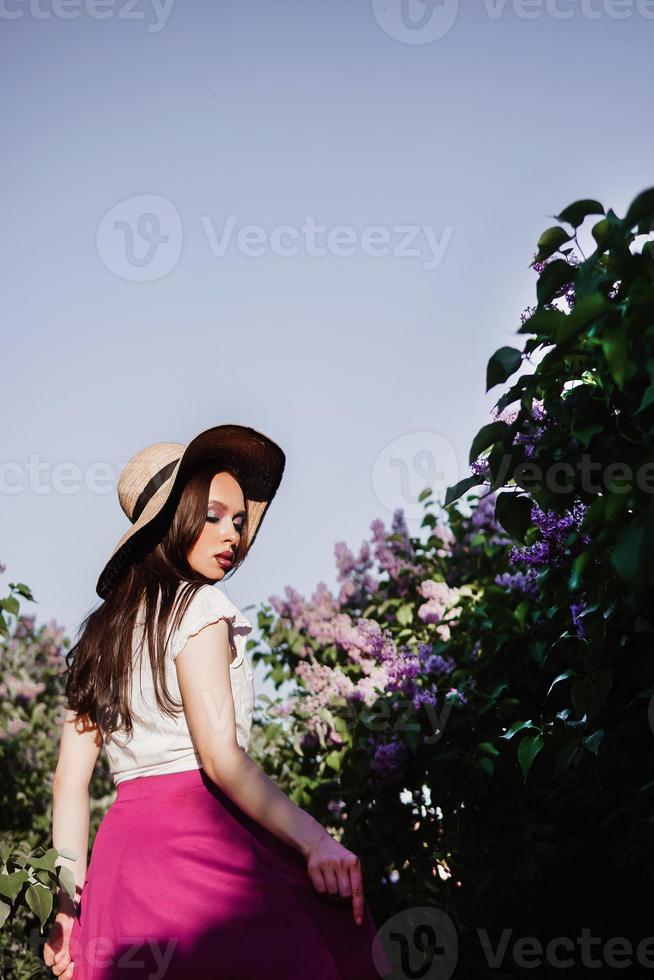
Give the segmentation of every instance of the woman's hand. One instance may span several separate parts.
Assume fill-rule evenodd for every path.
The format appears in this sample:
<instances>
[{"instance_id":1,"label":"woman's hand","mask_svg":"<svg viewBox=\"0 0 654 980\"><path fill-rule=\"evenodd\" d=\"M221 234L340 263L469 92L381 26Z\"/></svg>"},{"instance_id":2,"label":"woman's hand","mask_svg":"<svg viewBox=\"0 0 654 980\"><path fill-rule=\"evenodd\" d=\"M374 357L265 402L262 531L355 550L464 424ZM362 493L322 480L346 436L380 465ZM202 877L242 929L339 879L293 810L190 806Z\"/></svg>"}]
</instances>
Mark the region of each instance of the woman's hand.
<instances>
[{"instance_id":1,"label":"woman's hand","mask_svg":"<svg viewBox=\"0 0 654 980\"><path fill-rule=\"evenodd\" d=\"M352 896L353 915L357 924L361 924L363 917L364 901L362 873L359 857L339 843L323 828L323 833L317 841L306 848L304 854L307 859L308 873L317 891L322 893L327 892L330 897L347 899Z\"/></svg>"},{"instance_id":2,"label":"woman's hand","mask_svg":"<svg viewBox=\"0 0 654 980\"><path fill-rule=\"evenodd\" d=\"M51 968L54 975L64 980L71 980L74 975L74 962L70 958L69 950L70 938L75 919L75 915L67 912L59 911L56 916L44 947L44 963Z\"/></svg>"}]
</instances>

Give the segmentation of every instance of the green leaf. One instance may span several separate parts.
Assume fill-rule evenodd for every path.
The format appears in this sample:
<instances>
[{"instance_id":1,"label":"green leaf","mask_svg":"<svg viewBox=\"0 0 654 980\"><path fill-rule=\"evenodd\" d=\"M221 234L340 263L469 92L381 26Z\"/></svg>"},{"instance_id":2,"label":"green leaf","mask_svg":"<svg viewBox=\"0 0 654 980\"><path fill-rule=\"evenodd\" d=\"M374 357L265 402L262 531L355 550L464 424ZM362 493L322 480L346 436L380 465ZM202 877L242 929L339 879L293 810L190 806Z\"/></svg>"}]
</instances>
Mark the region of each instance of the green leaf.
<instances>
[{"instance_id":1,"label":"green leaf","mask_svg":"<svg viewBox=\"0 0 654 980\"><path fill-rule=\"evenodd\" d=\"M623 391L625 380L633 375L634 365L630 363L628 342L625 327L619 324L605 333L601 341L603 352L616 385Z\"/></svg>"},{"instance_id":2,"label":"green leaf","mask_svg":"<svg viewBox=\"0 0 654 980\"><path fill-rule=\"evenodd\" d=\"M544 737L540 734L532 738L526 738L522 739L518 748L518 760L525 781L534 760L543 747L544 743Z\"/></svg>"},{"instance_id":3,"label":"green leaf","mask_svg":"<svg viewBox=\"0 0 654 980\"><path fill-rule=\"evenodd\" d=\"M33 594L29 586L23 583L9 583L9 588L19 593L22 597L27 599L31 601L35 601Z\"/></svg>"},{"instance_id":4,"label":"green leaf","mask_svg":"<svg viewBox=\"0 0 654 980\"><path fill-rule=\"evenodd\" d=\"M54 872L56 868L55 861L58 855L57 848L51 847L41 856L29 856L29 864L35 869L43 869Z\"/></svg>"},{"instance_id":5,"label":"green leaf","mask_svg":"<svg viewBox=\"0 0 654 980\"><path fill-rule=\"evenodd\" d=\"M537 244L538 251L534 261L541 262L560 249L562 245L571 240L571 236L564 229L559 226L554 226L545 230L540 237Z\"/></svg>"},{"instance_id":6,"label":"green leaf","mask_svg":"<svg viewBox=\"0 0 654 980\"><path fill-rule=\"evenodd\" d=\"M592 234L600 250L605 250L616 236L622 232L622 224L613 211L610 208L605 218L593 226L592 230Z\"/></svg>"},{"instance_id":7,"label":"green leaf","mask_svg":"<svg viewBox=\"0 0 654 980\"><path fill-rule=\"evenodd\" d=\"M0 874L0 896L8 899L13 903L20 891L24 883L28 880L29 876L27 871L22 869L9 874Z\"/></svg>"},{"instance_id":8,"label":"green leaf","mask_svg":"<svg viewBox=\"0 0 654 980\"><path fill-rule=\"evenodd\" d=\"M462 496L468 490L477 486L482 482L480 477L474 475L465 478L453 486L448 486L444 500L443 507L447 507Z\"/></svg>"},{"instance_id":9,"label":"green leaf","mask_svg":"<svg viewBox=\"0 0 654 980\"><path fill-rule=\"evenodd\" d=\"M604 206L598 201L590 199L583 199L573 203L564 209L559 215L555 216L556 220L569 224L576 228L580 226L588 215L605 214Z\"/></svg>"},{"instance_id":10,"label":"green leaf","mask_svg":"<svg viewBox=\"0 0 654 980\"><path fill-rule=\"evenodd\" d=\"M75 899L76 889L76 879L71 869L68 866L62 865L58 867L58 879L61 886L64 889L71 899Z\"/></svg>"},{"instance_id":11,"label":"green leaf","mask_svg":"<svg viewBox=\"0 0 654 980\"><path fill-rule=\"evenodd\" d=\"M10 596L0 600L0 606L7 612L12 615L17 616L21 607L18 600L15 596Z\"/></svg>"},{"instance_id":12,"label":"green leaf","mask_svg":"<svg viewBox=\"0 0 654 980\"><path fill-rule=\"evenodd\" d=\"M469 455L469 464L474 463L484 450L493 445L499 440L506 442L512 433L511 426L505 422L500 421L497 421L484 425L478 432L473 440Z\"/></svg>"},{"instance_id":13,"label":"green leaf","mask_svg":"<svg viewBox=\"0 0 654 980\"><path fill-rule=\"evenodd\" d=\"M531 720L527 720L514 723L506 732L499 737L509 740L518 732L528 728L537 728Z\"/></svg>"},{"instance_id":14,"label":"green leaf","mask_svg":"<svg viewBox=\"0 0 654 980\"><path fill-rule=\"evenodd\" d=\"M590 718L595 717L604 705L612 685L612 671L608 669L603 669L578 681L573 685L571 693L572 701L577 716L582 717L585 713Z\"/></svg>"},{"instance_id":15,"label":"green leaf","mask_svg":"<svg viewBox=\"0 0 654 980\"><path fill-rule=\"evenodd\" d=\"M628 582L633 582L638 578L642 564L645 559L647 538L645 526L632 523L619 535L617 542L613 548L610 557L611 563L621 577Z\"/></svg>"},{"instance_id":16,"label":"green leaf","mask_svg":"<svg viewBox=\"0 0 654 980\"><path fill-rule=\"evenodd\" d=\"M414 755L416 753L420 745L422 737L420 726L418 725L414 727L407 727L402 730L402 739Z\"/></svg>"},{"instance_id":17,"label":"green leaf","mask_svg":"<svg viewBox=\"0 0 654 980\"><path fill-rule=\"evenodd\" d=\"M506 346L497 350L488 361L486 377L486 391L499 384L504 382L519 368L522 362L522 354L520 350Z\"/></svg>"},{"instance_id":18,"label":"green leaf","mask_svg":"<svg viewBox=\"0 0 654 980\"><path fill-rule=\"evenodd\" d=\"M520 333L532 333L548 341L554 342L557 333L563 328L563 324L568 320L568 316L561 311L556 309L539 309L521 325L517 332Z\"/></svg>"},{"instance_id":19,"label":"green leaf","mask_svg":"<svg viewBox=\"0 0 654 980\"><path fill-rule=\"evenodd\" d=\"M563 286L573 281L575 276L575 268L563 259L558 259L547 264L543 270L537 282L537 297L539 305L543 305L552 301Z\"/></svg>"},{"instance_id":20,"label":"green leaf","mask_svg":"<svg viewBox=\"0 0 654 980\"><path fill-rule=\"evenodd\" d=\"M596 756L598 755L599 746L604 735L604 731L600 729L591 735L588 736L583 739L583 745Z\"/></svg>"},{"instance_id":21,"label":"green leaf","mask_svg":"<svg viewBox=\"0 0 654 980\"><path fill-rule=\"evenodd\" d=\"M638 230L644 233L648 232L654 222L654 188L649 188L637 195L630 205L628 209L623 222L625 226L630 229L635 225L638 225Z\"/></svg>"},{"instance_id":22,"label":"green leaf","mask_svg":"<svg viewBox=\"0 0 654 980\"><path fill-rule=\"evenodd\" d=\"M572 312L560 321L556 331L555 339L558 344L565 344L586 329L597 319L610 310L614 309L613 305L605 300L600 294L594 293L578 299Z\"/></svg>"},{"instance_id":23,"label":"green leaf","mask_svg":"<svg viewBox=\"0 0 654 980\"><path fill-rule=\"evenodd\" d=\"M569 576L568 583L570 589L575 590L579 588L583 571L591 556L589 551L585 550L574 560L571 572Z\"/></svg>"},{"instance_id":24,"label":"green leaf","mask_svg":"<svg viewBox=\"0 0 654 980\"><path fill-rule=\"evenodd\" d=\"M36 914L39 919L41 930L49 916L53 906L53 896L51 891L47 887L40 885L31 885L27 890L25 894L26 901L31 910Z\"/></svg>"},{"instance_id":25,"label":"green leaf","mask_svg":"<svg viewBox=\"0 0 654 980\"><path fill-rule=\"evenodd\" d=\"M525 599L520 602L513 611L513 616L515 620L521 628L524 628L526 618L530 609L531 603L529 600Z\"/></svg>"},{"instance_id":26,"label":"green leaf","mask_svg":"<svg viewBox=\"0 0 654 980\"><path fill-rule=\"evenodd\" d=\"M495 517L510 536L524 543L526 532L532 524L531 513L533 502L529 496L512 492L498 494L495 507Z\"/></svg>"},{"instance_id":27,"label":"green leaf","mask_svg":"<svg viewBox=\"0 0 654 980\"><path fill-rule=\"evenodd\" d=\"M575 739L562 748L557 757L555 769L555 775L558 775L564 771L570 765L576 754L580 744L578 739Z\"/></svg>"},{"instance_id":28,"label":"green leaf","mask_svg":"<svg viewBox=\"0 0 654 980\"><path fill-rule=\"evenodd\" d=\"M11 906L4 901L0 900L0 928L5 924L11 911Z\"/></svg>"},{"instance_id":29,"label":"green leaf","mask_svg":"<svg viewBox=\"0 0 654 980\"><path fill-rule=\"evenodd\" d=\"M550 694L555 685L564 680L570 678L568 677L576 676L576 672L572 669L568 669L557 676L552 682L547 692L546 697Z\"/></svg>"},{"instance_id":30,"label":"green leaf","mask_svg":"<svg viewBox=\"0 0 654 980\"><path fill-rule=\"evenodd\" d=\"M414 611L411 604L404 604L398 608L396 615L397 622L402 626L406 626L413 622L414 616Z\"/></svg>"},{"instance_id":31,"label":"green leaf","mask_svg":"<svg viewBox=\"0 0 654 980\"><path fill-rule=\"evenodd\" d=\"M651 404L654 403L654 382L648 386L643 395L639 406L633 414L636 415L650 407Z\"/></svg>"}]
</instances>

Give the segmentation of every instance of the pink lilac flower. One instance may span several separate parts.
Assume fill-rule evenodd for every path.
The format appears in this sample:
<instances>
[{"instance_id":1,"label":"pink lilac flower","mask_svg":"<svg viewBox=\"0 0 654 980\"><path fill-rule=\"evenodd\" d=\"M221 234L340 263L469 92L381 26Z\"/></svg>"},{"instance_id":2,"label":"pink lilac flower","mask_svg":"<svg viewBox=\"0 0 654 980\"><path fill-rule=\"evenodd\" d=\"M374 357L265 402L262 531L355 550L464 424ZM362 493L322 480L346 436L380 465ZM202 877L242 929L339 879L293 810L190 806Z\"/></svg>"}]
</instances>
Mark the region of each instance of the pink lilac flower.
<instances>
[{"instance_id":1,"label":"pink lilac flower","mask_svg":"<svg viewBox=\"0 0 654 980\"><path fill-rule=\"evenodd\" d=\"M21 718L10 718L4 731L0 729L0 740L6 740L7 737L14 737L23 731L29 728L29 724Z\"/></svg>"},{"instance_id":2,"label":"pink lilac flower","mask_svg":"<svg viewBox=\"0 0 654 980\"><path fill-rule=\"evenodd\" d=\"M348 604L361 607L368 604L370 598L378 586L378 582L370 572L373 562L369 542L364 542L361 546L357 558L345 542L338 542L335 546L335 554L337 570L337 581L341 583L338 598L338 604L342 607Z\"/></svg>"},{"instance_id":3,"label":"pink lilac flower","mask_svg":"<svg viewBox=\"0 0 654 980\"><path fill-rule=\"evenodd\" d=\"M406 527L403 511L399 508L394 511L391 531L387 532L382 519L374 519L370 526L372 533L372 540L374 555L381 570L387 573L390 578L395 581L399 594L403 595L409 588L408 575L400 575L400 572L409 571L416 575L419 571L419 567L408 559L412 554L412 547ZM397 534L401 536L401 541L389 540L389 534Z\"/></svg>"},{"instance_id":4,"label":"pink lilac flower","mask_svg":"<svg viewBox=\"0 0 654 980\"><path fill-rule=\"evenodd\" d=\"M305 600L297 590L287 585L285 588L285 599L275 595L269 596L268 600L271 606L280 618L284 619L299 629L303 627L307 613L307 609Z\"/></svg>"},{"instance_id":5,"label":"pink lilac flower","mask_svg":"<svg viewBox=\"0 0 654 980\"><path fill-rule=\"evenodd\" d=\"M41 682L23 681L19 681L14 690L14 698L17 704L26 704L36 699L38 695L42 693L45 689L45 684Z\"/></svg>"}]
</instances>

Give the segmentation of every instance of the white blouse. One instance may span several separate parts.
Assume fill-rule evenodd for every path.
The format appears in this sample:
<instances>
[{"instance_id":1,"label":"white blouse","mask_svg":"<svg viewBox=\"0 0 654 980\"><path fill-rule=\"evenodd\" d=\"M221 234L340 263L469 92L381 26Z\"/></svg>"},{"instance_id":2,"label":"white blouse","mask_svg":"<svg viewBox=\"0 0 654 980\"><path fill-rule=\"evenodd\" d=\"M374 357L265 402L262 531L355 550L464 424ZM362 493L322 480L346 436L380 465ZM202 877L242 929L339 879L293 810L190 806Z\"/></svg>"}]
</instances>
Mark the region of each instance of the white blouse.
<instances>
[{"instance_id":1,"label":"white blouse","mask_svg":"<svg viewBox=\"0 0 654 980\"><path fill-rule=\"evenodd\" d=\"M134 727L130 739L123 731L104 734L104 744L115 785L125 780L147 775L156 775L200 768L202 763L193 743L183 709L175 719L163 713L156 703L146 635L140 654L136 649L141 636L141 629L134 630L132 679L130 706ZM166 652L165 668L168 688L172 697L181 703L175 660L189 637L209 624L224 618L228 621L237 655L229 666L235 713L237 742L246 752L249 744L255 695L252 668L245 653L246 638L252 629L251 623L217 586L206 584L195 593L177 630L167 635L170 639ZM137 626L142 625L144 620L137 620Z\"/></svg>"}]
</instances>

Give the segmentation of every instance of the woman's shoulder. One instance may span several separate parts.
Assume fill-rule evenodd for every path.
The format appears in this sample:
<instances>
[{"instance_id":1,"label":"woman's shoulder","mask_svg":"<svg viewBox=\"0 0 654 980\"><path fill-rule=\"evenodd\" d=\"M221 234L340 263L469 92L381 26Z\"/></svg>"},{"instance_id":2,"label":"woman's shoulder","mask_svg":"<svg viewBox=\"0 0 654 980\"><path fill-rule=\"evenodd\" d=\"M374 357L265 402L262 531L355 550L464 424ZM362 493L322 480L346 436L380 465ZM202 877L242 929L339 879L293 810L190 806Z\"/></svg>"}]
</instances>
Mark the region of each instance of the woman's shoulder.
<instances>
[{"instance_id":1,"label":"woman's shoulder","mask_svg":"<svg viewBox=\"0 0 654 980\"><path fill-rule=\"evenodd\" d=\"M172 651L173 659L182 648L189 636L196 633L205 626L221 618L226 618L240 635L251 632L252 625L248 619L217 585L204 584L192 594L177 627L172 632ZM184 593L183 582L178 591L177 600L181 605Z\"/></svg>"}]
</instances>

